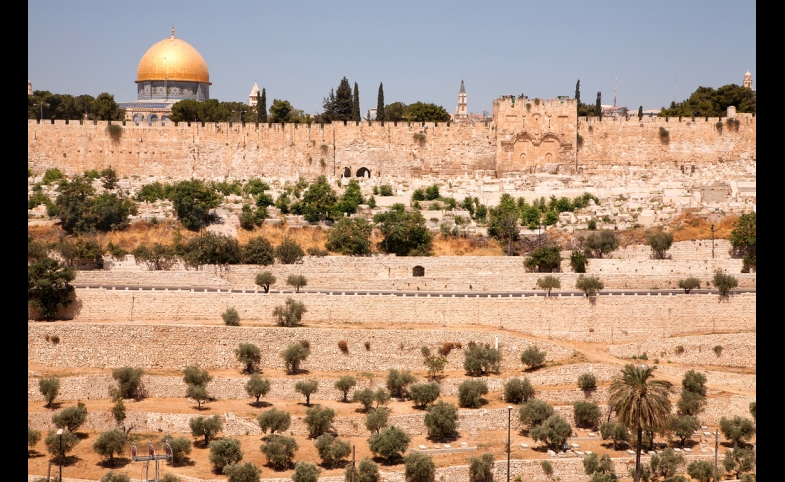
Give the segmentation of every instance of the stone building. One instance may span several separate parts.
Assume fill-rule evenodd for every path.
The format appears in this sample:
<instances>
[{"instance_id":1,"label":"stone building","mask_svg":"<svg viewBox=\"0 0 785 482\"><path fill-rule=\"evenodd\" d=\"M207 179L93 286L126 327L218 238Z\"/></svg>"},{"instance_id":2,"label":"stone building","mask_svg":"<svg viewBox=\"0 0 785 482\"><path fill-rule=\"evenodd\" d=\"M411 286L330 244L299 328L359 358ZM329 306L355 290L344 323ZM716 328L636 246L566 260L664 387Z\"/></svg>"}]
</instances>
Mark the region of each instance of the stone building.
<instances>
[{"instance_id":1,"label":"stone building","mask_svg":"<svg viewBox=\"0 0 785 482\"><path fill-rule=\"evenodd\" d=\"M204 101L209 99L209 71L206 63L198 51L188 43L175 37L173 26L171 37L163 40L150 47L140 60L136 81L138 94L137 101L118 103L126 111L126 119L137 124L143 123L152 124L165 121L171 113L172 105L181 100L191 100Z\"/></svg>"},{"instance_id":2,"label":"stone building","mask_svg":"<svg viewBox=\"0 0 785 482\"><path fill-rule=\"evenodd\" d=\"M249 95L249 101L248 105L251 106L256 106L257 104L257 95L260 95L260 90L258 87L257 81L255 80L253 87Z\"/></svg>"},{"instance_id":3,"label":"stone building","mask_svg":"<svg viewBox=\"0 0 785 482\"><path fill-rule=\"evenodd\" d=\"M33 91L32 84L30 80L28 80L28 96L32 96L33 95Z\"/></svg>"},{"instance_id":4,"label":"stone building","mask_svg":"<svg viewBox=\"0 0 785 482\"><path fill-rule=\"evenodd\" d=\"M747 71L744 76L744 78L742 86L749 89L753 90L752 83L752 77L751 72Z\"/></svg>"}]
</instances>

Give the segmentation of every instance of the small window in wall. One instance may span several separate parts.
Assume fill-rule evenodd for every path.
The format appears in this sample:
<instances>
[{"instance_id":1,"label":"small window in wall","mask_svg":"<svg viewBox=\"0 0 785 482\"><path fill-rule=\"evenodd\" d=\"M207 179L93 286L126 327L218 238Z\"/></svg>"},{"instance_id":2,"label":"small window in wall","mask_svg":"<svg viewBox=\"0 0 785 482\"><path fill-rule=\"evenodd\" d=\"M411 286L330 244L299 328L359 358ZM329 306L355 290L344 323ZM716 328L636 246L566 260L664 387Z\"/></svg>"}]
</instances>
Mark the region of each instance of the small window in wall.
<instances>
[{"instance_id":1,"label":"small window in wall","mask_svg":"<svg viewBox=\"0 0 785 482\"><path fill-rule=\"evenodd\" d=\"M343 173L342 177L346 177L347 178L351 177L351 171L349 167L345 167Z\"/></svg>"},{"instance_id":2,"label":"small window in wall","mask_svg":"<svg viewBox=\"0 0 785 482\"><path fill-rule=\"evenodd\" d=\"M422 266L415 266L412 271L413 278L414 277L423 277L425 273L425 268Z\"/></svg>"}]
</instances>

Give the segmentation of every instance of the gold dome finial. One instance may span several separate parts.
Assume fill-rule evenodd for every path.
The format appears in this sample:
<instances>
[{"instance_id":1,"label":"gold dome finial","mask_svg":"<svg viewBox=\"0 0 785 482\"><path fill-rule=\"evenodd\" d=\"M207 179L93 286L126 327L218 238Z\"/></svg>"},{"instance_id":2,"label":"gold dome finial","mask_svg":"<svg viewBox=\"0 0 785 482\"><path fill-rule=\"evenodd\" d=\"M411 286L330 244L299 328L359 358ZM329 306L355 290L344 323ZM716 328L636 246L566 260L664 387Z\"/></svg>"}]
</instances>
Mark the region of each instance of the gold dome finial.
<instances>
[{"instance_id":1,"label":"gold dome finial","mask_svg":"<svg viewBox=\"0 0 785 482\"><path fill-rule=\"evenodd\" d=\"M174 39L175 37L175 30L173 24L172 25L171 34L171 38Z\"/></svg>"}]
</instances>

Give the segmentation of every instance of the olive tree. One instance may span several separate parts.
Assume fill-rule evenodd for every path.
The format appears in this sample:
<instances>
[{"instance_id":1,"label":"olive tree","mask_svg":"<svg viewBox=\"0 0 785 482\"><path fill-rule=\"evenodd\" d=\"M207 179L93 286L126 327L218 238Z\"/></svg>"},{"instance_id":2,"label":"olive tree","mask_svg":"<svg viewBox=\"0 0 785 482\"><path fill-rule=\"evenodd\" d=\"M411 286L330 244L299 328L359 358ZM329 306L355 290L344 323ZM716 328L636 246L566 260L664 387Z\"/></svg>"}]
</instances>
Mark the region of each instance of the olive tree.
<instances>
[{"instance_id":1,"label":"olive tree","mask_svg":"<svg viewBox=\"0 0 785 482\"><path fill-rule=\"evenodd\" d=\"M365 425L369 432L375 433L379 433L381 429L387 426L389 415L389 410L382 408L376 408L378 409L371 410L366 413L366 418Z\"/></svg>"},{"instance_id":2,"label":"olive tree","mask_svg":"<svg viewBox=\"0 0 785 482\"><path fill-rule=\"evenodd\" d=\"M126 366L126 367L117 368L112 370L112 376L117 383L117 387L121 396L124 398L140 398L143 393L142 377L143 373L143 369Z\"/></svg>"},{"instance_id":3,"label":"olive tree","mask_svg":"<svg viewBox=\"0 0 785 482\"><path fill-rule=\"evenodd\" d=\"M282 433L290 427L291 417L288 412L282 411L275 408L272 408L261 413L257 418L257 422L258 422L263 433L267 434L268 429L272 435L276 432Z\"/></svg>"},{"instance_id":4,"label":"olive tree","mask_svg":"<svg viewBox=\"0 0 785 482\"><path fill-rule=\"evenodd\" d=\"M56 457L58 461L63 461L66 454L72 451L79 442L80 440L75 433L69 430L65 429L60 436L55 430L49 430L45 439L44 442L47 452Z\"/></svg>"},{"instance_id":5,"label":"olive tree","mask_svg":"<svg viewBox=\"0 0 785 482\"><path fill-rule=\"evenodd\" d=\"M733 441L735 446L737 447L741 446L755 434L755 428L752 422L748 419L739 416L735 416L730 419L721 416L719 427L726 439Z\"/></svg>"},{"instance_id":6,"label":"olive tree","mask_svg":"<svg viewBox=\"0 0 785 482\"><path fill-rule=\"evenodd\" d=\"M408 371L399 372L397 369L392 369L388 371L386 384L387 388L392 396L404 400L408 397L408 386L416 381L416 378Z\"/></svg>"},{"instance_id":7,"label":"olive tree","mask_svg":"<svg viewBox=\"0 0 785 482\"><path fill-rule=\"evenodd\" d=\"M255 398L257 407L260 403L260 398L266 395L270 390L270 380L261 377L258 373L254 373L246 383L244 387L248 395Z\"/></svg>"},{"instance_id":8,"label":"olive tree","mask_svg":"<svg viewBox=\"0 0 785 482\"><path fill-rule=\"evenodd\" d=\"M501 360L501 355L498 349L492 348L487 344L483 345L475 344L470 346L464 352L464 368L469 376L479 376L486 375L490 373L498 373Z\"/></svg>"},{"instance_id":9,"label":"olive tree","mask_svg":"<svg viewBox=\"0 0 785 482\"><path fill-rule=\"evenodd\" d=\"M258 346L250 343L240 343L234 351L236 357L239 362L245 365L245 371L250 374L254 373L256 366L261 362L261 352Z\"/></svg>"},{"instance_id":10,"label":"olive tree","mask_svg":"<svg viewBox=\"0 0 785 482\"><path fill-rule=\"evenodd\" d=\"M529 366L533 370L538 368L544 365L546 357L546 352L538 350L537 345L531 345L522 352L520 359L522 363Z\"/></svg>"},{"instance_id":11,"label":"olive tree","mask_svg":"<svg viewBox=\"0 0 785 482\"><path fill-rule=\"evenodd\" d=\"M523 379L517 378L511 378L504 386L504 400L509 403L513 403L518 404L527 402L535 396L535 391L528 378L524 377Z\"/></svg>"},{"instance_id":12,"label":"olive tree","mask_svg":"<svg viewBox=\"0 0 785 482\"><path fill-rule=\"evenodd\" d=\"M278 435L271 435L264 444L261 445L260 449L267 459L268 465L276 469L283 469L291 467L294 456L298 446L294 438Z\"/></svg>"},{"instance_id":13,"label":"olive tree","mask_svg":"<svg viewBox=\"0 0 785 482\"><path fill-rule=\"evenodd\" d=\"M319 455L324 465L334 469L336 463L340 462L346 458L351 454L351 447L349 443L338 438L330 434L324 434L319 436L315 442L315 446Z\"/></svg>"},{"instance_id":14,"label":"olive tree","mask_svg":"<svg viewBox=\"0 0 785 482\"><path fill-rule=\"evenodd\" d=\"M458 397L459 405L463 408L479 408L484 402L482 396L488 393L487 383L482 380L466 380L458 386Z\"/></svg>"},{"instance_id":15,"label":"olive tree","mask_svg":"<svg viewBox=\"0 0 785 482\"><path fill-rule=\"evenodd\" d=\"M386 428L378 433L371 436L368 442L370 450L375 454L382 456L389 461L393 461L399 459L402 453L406 451L411 440L409 436L401 429L393 425Z\"/></svg>"},{"instance_id":16,"label":"olive tree","mask_svg":"<svg viewBox=\"0 0 785 482\"><path fill-rule=\"evenodd\" d=\"M380 477L378 465L368 457L365 457L358 463L356 469L350 464L345 467L344 477L345 482L380 482L381 478Z\"/></svg>"},{"instance_id":17,"label":"olive tree","mask_svg":"<svg viewBox=\"0 0 785 482\"><path fill-rule=\"evenodd\" d=\"M684 289L685 294L689 294L692 289L696 289L700 288L700 280L694 277L689 277L685 279L680 279L677 284L678 288Z\"/></svg>"},{"instance_id":18,"label":"olive tree","mask_svg":"<svg viewBox=\"0 0 785 482\"><path fill-rule=\"evenodd\" d=\"M584 242L584 249L587 256L594 258L602 258L606 255L616 250L619 246L620 242L613 230L602 230L600 231L591 233L586 238Z\"/></svg>"},{"instance_id":19,"label":"olive tree","mask_svg":"<svg viewBox=\"0 0 785 482\"><path fill-rule=\"evenodd\" d=\"M599 407L596 403L585 401L577 401L573 403L575 425L579 427L590 428L596 427L599 422L602 415Z\"/></svg>"},{"instance_id":20,"label":"olive tree","mask_svg":"<svg viewBox=\"0 0 785 482\"><path fill-rule=\"evenodd\" d=\"M123 430L115 428L101 432L100 434L93 444L93 449L100 457L109 459L110 464L114 465L114 455L122 455L127 441L127 435Z\"/></svg>"},{"instance_id":21,"label":"olive tree","mask_svg":"<svg viewBox=\"0 0 785 482\"><path fill-rule=\"evenodd\" d=\"M282 354L282 357L285 363L286 369L289 374L296 374L299 370L300 364L310 355L310 348L305 346L302 342L300 343L292 344L286 348Z\"/></svg>"},{"instance_id":22,"label":"olive tree","mask_svg":"<svg viewBox=\"0 0 785 482\"><path fill-rule=\"evenodd\" d=\"M273 315L276 319L279 326L292 327L300 326L303 316L307 311L304 303L295 300L289 297L286 298L284 306L276 306L273 311Z\"/></svg>"},{"instance_id":23,"label":"olive tree","mask_svg":"<svg viewBox=\"0 0 785 482\"><path fill-rule=\"evenodd\" d=\"M572 428L566 420L558 414L554 414L539 425L530 430L530 434L534 441L543 441L553 448L561 447L567 439L572 433Z\"/></svg>"},{"instance_id":24,"label":"olive tree","mask_svg":"<svg viewBox=\"0 0 785 482\"><path fill-rule=\"evenodd\" d=\"M595 375L587 372L582 374L578 377L577 382L578 387L582 390L587 394L597 389L597 379Z\"/></svg>"},{"instance_id":25,"label":"olive tree","mask_svg":"<svg viewBox=\"0 0 785 482\"><path fill-rule=\"evenodd\" d=\"M52 416L52 422L57 428L61 428L71 432L78 430L83 425L86 420L87 414L87 410L83 402L79 401L76 406L69 407L57 413Z\"/></svg>"},{"instance_id":26,"label":"olive tree","mask_svg":"<svg viewBox=\"0 0 785 482\"><path fill-rule=\"evenodd\" d=\"M270 271L266 271L258 274L255 278L255 284L263 288L265 293L269 293L270 286L276 283L277 279Z\"/></svg>"},{"instance_id":27,"label":"olive tree","mask_svg":"<svg viewBox=\"0 0 785 482\"><path fill-rule=\"evenodd\" d=\"M436 440L441 440L453 436L458 426L458 409L453 405L444 401L440 401L428 409L424 419L424 423L427 429L429 437Z\"/></svg>"},{"instance_id":28,"label":"olive tree","mask_svg":"<svg viewBox=\"0 0 785 482\"><path fill-rule=\"evenodd\" d=\"M307 286L307 280L305 276L301 275L289 275L286 280L286 284L294 287L296 293L299 293L299 289L302 287Z\"/></svg>"},{"instance_id":29,"label":"olive tree","mask_svg":"<svg viewBox=\"0 0 785 482\"><path fill-rule=\"evenodd\" d=\"M430 482L434 480L435 470L435 465L431 457L420 452L413 452L404 457L405 475L406 482Z\"/></svg>"},{"instance_id":30,"label":"olive tree","mask_svg":"<svg viewBox=\"0 0 785 482\"><path fill-rule=\"evenodd\" d=\"M673 242L673 234L669 232L659 231L649 233L646 237L645 244L649 245L652 251L653 257L656 259L665 259L666 253L670 248Z\"/></svg>"},{"instance_id":31,"label":"olive tree","mask_svg":"<svg viewBox=\"0 0 785 482\"><path fill-rule=\"evenodd\" d=\"M550 275L543 278L539 278L537 281L537 286L541 289L546 290L549 296L550 296L552 289L561 289L561 284L559 279Z\"/></svg>"},{"instance_id":32,"label":"olive tree","mask_svg":"<svg viewBox=\"0 0 785 482\"><path fill-rule=\"evenodd\" d=\"M335 412L332 408L323 407L319 405L316 405L306 410L306 415L303 420L308 428L310 437L315 438L323 434L332 428L332 424L335 417Z\"/></svg>"},{"instance_id":33,"label":"olive tree","mask_svg":"<svg viewBox=\"0 0 785 482\"><path fill-rule=\"evenodd\" d=\"M609 421L600 425L600 434L603 440L611 439L613 442L613 449L616 450L617 444L619 442L628 442L630 435L628 428L624 425L615 421Z\"/></svg>"},{"instance_id":34,"label":"olive tree","mask_svg":"<svg viewBox=\"0 0 785 482\"><path fill-rule=\"evenodd\" d=\"M165 434L160 441L165 444L168 443L172 450L172 459L174 463L179 464L184 463L187 457L192 452L192 442L185 436L175 437L169 434Z\"/></svg>"},{"instance_id":35,"label":"olive tree","mask_svg":"<svg viewBox=\"0 0 785 482\"><path fill-rule=\"evenodd\" d=\"M222 472L224 475L228 475L228 482L260 482L261 469L258 468L255 464L248 462L241 464L233 464L225 466Z\"/></svg>"},{"instance_id":36,"label":"olive tree","mask_svg":"<svg viewBox=\"0 0 785 482\"><path fill-rule=\"evenodd\" d=\"M356 386L357 382L355 378L347 375L348 376L343 376L335 382L334 387L338 390L342 392L342 400L344 403L348 402L348 393L352 388Z\"/></svg>"},{"instance_id":37,"label":"olive tree","mask_svg":"<svg viewBox=\"0 0 785 482\"><path fill-rule=\"evenodd\" d=\"M318 381L314 380L302 380L295 383L295 391L305 396L306 398L306 406L310 406L310 396L314 393L318 392Z\"/></svg>"},{"instance_id":38,"label":"olive tree","mask_svg":"<svg viewBox=\"0 0 785 482\"><path fill-rule=\"evenodd\" d=\"M318 482L318 477L322 470L314 464L303 461L295 463L295 470L292 476L293 482Z\"/></svg>"},{"instance_id":39,"label":"olive tree","mask_svg":"<svg viewBox=\"0 0 785 482\"><path fill-rule=\"evenodd\" d=\"M415 402L416 407L424 408L436 401L440 395L440 387L438 383L433 382L431 383L424 383L412 385L409 390L411 400Z\"/></svg>"},{"instance_id":40,"label":"olive tree","mask_svg":"<svg viewBox=\"0 0 785 482\"><path fill-rule=\"evenodd\" d=\"M218 414L211 417L206 417L200 416L191 418L189 421L189 425L191 433L194 437L204 437L204 447L209 446L210 439L213 439L219 432L223 430L223 420Z\"/></svg>"},{"instance_id":41,"label":"olive tree","mask_svg":"<svg viewBox=\"0 0 785 482\"><path fill-rule=\"evenodd\" d=\"M46 406L48 409L59 393L60 387L60 381L58 377L54 376L50 376L48 377L42 377L39 381L39 391L43 396L47 403Z\"/></svg>"},{"instance_id":42,"label":"olive tree","mask_svg":"<svg viewBox=\"0 0 785 482\"><path fill-rule=\"evenodd\" d=\"M494 457L492 453L487 452L478 457L470 457L469 462L469 478L470 482L493 482Z\"/></svg>"},{"instance_id":43,"label":"olive tree","mask_svg":"<svg viewBox=\"0 0 785 482\"><path fill-rule=\"evenodd\" d=\"M520 406L519 411L519 419L521 423L531 428L538 426L555 413L553 407L545 401L536 399L532 399Z\"/></svg>"},{"instance_id":44,"label":"olive tree","mask_svg":"<svg viewBox=\"0 0 785 482\"><path fill-rule=\"evenodd\" d=\"M238 463L243 457L240 440L232 438L222 438L222 439L212 441L209 446L210 452L209 459L213 467L216 472L222 472L224 467Z\"/></svg>"},{"instance_id":45,"label":"olive tree","mask_svg":"<svg viewBox=\"0 0 785 482\"><path fill-rule=\"evenodd\" d=\"M719 290L720 296L727 296L730 294L730 290L738 286L738 280L733 276L729 274L726 274L719 270L717 270L714 274L712 282L714 286Z\"/></svg>"},{"instance_id":46,"label":"olive tree","mask_svg":"<svg viewBox=\"0 0 785 482\"><path fill-rule=\"evenodd\" d=\"M580 274L576 281L575 288L580 290L584 292L585 296L590 297L595 297L600 290L604 289L604 283L595 276L587 276Z\"/></svg>"}]
</instances>

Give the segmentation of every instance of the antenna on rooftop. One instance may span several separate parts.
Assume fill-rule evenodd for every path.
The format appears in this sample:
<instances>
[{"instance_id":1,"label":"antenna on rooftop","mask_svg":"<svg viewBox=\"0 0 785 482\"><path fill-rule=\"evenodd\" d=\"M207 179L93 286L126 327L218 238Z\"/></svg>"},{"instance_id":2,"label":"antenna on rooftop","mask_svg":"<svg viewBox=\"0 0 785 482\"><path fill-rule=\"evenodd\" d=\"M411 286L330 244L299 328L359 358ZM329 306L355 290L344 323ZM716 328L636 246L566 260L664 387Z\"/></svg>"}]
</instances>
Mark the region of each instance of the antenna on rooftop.
<instances>
[{"instance_id":1,"label":"antenna on rooftop","mask_svg":"<svg viewBox=\"0 0 785 482\"><path fill-rule=\"evenodd\" d=\"M675 104L676 98L676 76L674 76L674 94L673 101Z\"/></svg>"}]
</instances>

